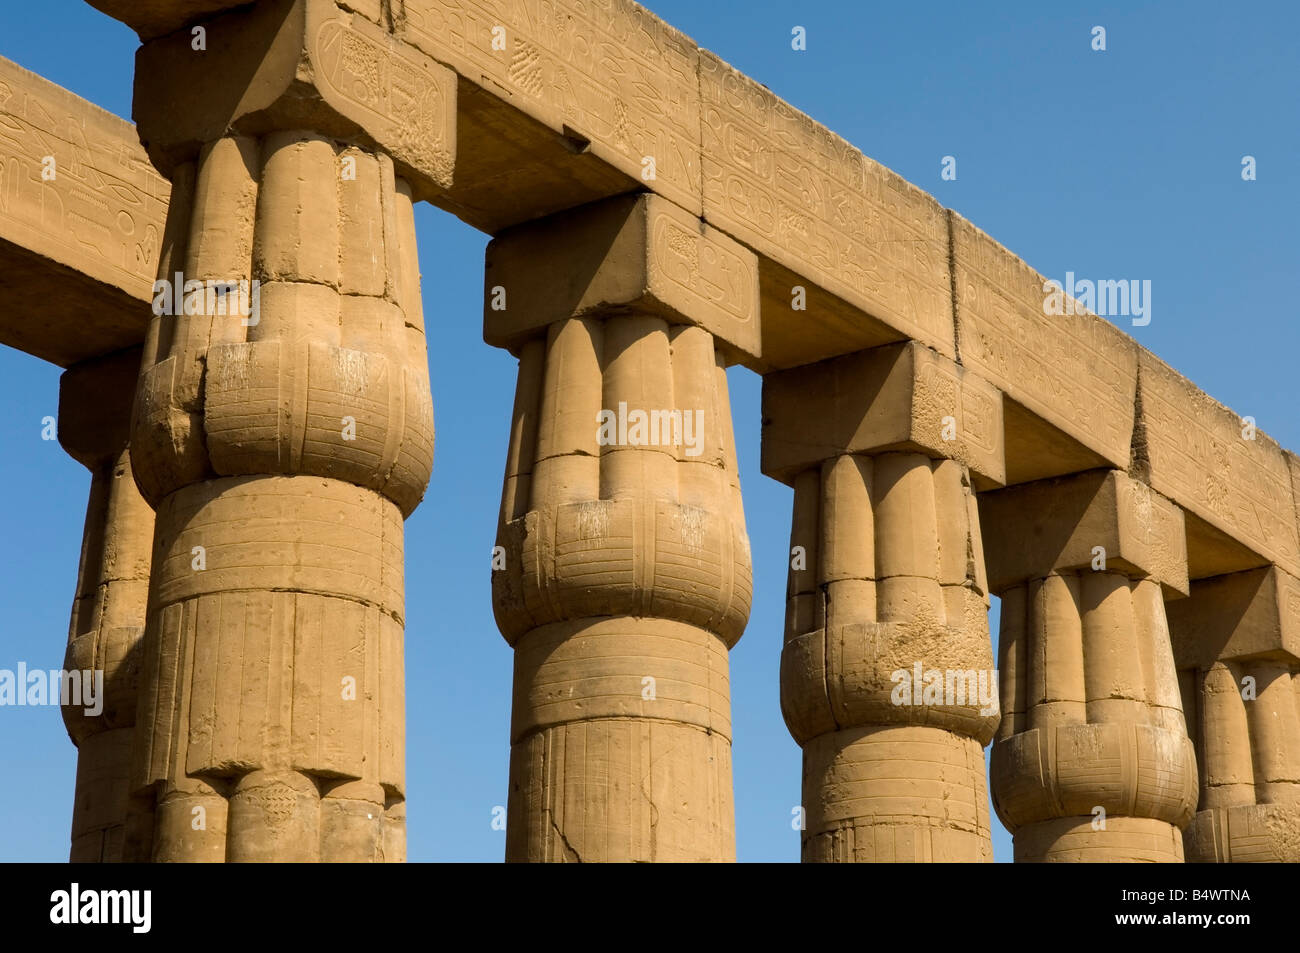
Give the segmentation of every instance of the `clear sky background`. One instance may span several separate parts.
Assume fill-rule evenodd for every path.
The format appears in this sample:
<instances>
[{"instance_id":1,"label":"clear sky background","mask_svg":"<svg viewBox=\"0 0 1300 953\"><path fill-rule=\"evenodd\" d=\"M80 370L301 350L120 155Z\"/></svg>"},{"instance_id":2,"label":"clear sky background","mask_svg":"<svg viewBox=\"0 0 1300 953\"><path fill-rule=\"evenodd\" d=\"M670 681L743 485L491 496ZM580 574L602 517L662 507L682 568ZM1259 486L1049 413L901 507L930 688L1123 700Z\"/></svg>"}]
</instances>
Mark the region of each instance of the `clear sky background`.
<instances>
[{"instance_id":1,"label":"clear sky background","mask_svg":"<svg viewBox=\"0 0 1300 953\"><path fill-rule=\"evenodd\" d=\"M1288 0L1234 6L1215 2L791 2L787 0L649 0L651 10L984 229L1047 276L1151 280L1153 318L1147 327L1120 326L1208 392L1292 448L1300 448L1297 302L1300 205L1300 6ZM427 204L416 210L438 440L433 482L407 530L407 729L409 852L411 860L500 860L505 836L490 827L492 807L505 804L512 654L492 622L489 575L516 362L481 341L483 251L488 238ZM0 668L61 666L90 476L54 443L40 440L41 419L57 412L58 368L0 346ZM778 683L791 492L759 473L760 380L747 370L730 373L746 512L755 566L755 596L749 629L731 656L738 856L741 861L797 861L790 807L800 803L800 756L779 715ZM121 116L129 118L135 33L77 0L0 3L0 54ZM0 860L64 860L67 855L76 756L56 708L0 708ZM994 819L997 860L1010 860L1010 840ZM1107 28L1107 51L1090 49L1092 26ZM1240 178L1244 155L1257 158L1258 181ZM957 159L957 180L939 178L944 155ZM807 50L791 50L793 26L807 28ZM65 315L69 334L77 334L77 315Z\"/></svg>"}]
</instances>

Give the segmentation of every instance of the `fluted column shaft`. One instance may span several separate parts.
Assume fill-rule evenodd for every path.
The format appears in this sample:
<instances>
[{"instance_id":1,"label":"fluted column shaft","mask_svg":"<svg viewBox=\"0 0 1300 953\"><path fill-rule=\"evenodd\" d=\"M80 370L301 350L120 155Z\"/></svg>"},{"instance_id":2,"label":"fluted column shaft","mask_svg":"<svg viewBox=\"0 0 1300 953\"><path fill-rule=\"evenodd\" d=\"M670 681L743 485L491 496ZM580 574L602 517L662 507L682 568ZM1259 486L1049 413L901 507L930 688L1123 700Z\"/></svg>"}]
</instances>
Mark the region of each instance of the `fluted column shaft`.
<instances>
[{"instance_id":1,"label":"fluted column shaft","mask_svg":"<svg viewBox=\"0 0 1300 953\"><path fill-rule=\"evenodd\" d=\"M1193 581L1190 599L1169 609L1183 699L1200 766L1200 798L1197 812L1183 833L1188 862L1300 862L1300 658L1300 642L1295 637L1300 621L1300 581L1276 566Z\"/></svg>"},{"instance_id":2,"label":"fluted column shaft","mask_svg":"<svg viewBox=\"0 0 1300 953\"><path fill-rule=\"evenodd\" d=\"M1186 731L1163 599L1187 592L1182 511L1119 471L1096 471L1065 479L1015 487L982 498L992 590L1002 598L999 660L1004 713L990 758L994 809L1013 836L1016 862L1183 862L1181 833L1195 806L1195 753Z\"/></svg>"},{"instance_id":3,"label":"fluted column shaft","mask_svg":"<svg viewBox=\"0 0 1300 953\"><path fill-rule=\"evenodd\" d=\"M139 348L76 365L64 373L60 387L59 438L66 450L92 472L75 598L72 608L64 670L81 674L83 697L62 708L65 724L79 751L69 859L74 862L116 862L122 860L127 823L130 756L136 713L141 641L144 632L154 514L135 486L128 443L132 397L140 361ZM87 689L98 685L98 696L93 701L84 696Z\"/></svg>"},{"instance_id":4,"label":"fluted column shaft","mask_svg":"<svg viewBox=\"0 0 1300 953\"><path fill-rule=\"evenodd\" d=\"M138 797L156 804L156 823L135 849L143 860L404 860L403 520L420 501L431 472L433 428L410 189L384 154L291 129L256 138L229 136L206 144L193 163L177 167L159 280L234 283L240 291L214 297L199 285L174 290L175 314L156 315L146 341L133 436L137 483L158 510L133 788Z\"/></svg>"},{"instance_id":5,"label":"fluted column shaft","mask_svg":"<svg viewBox=\"0 0 1300 953\"><path fill-rule=\"evenodd\" d=\"M792 551L807 550L807 569L793 569L781 670L782 705L786 722L804 752L805 861L967 861L992 859L983 751L997 723L997 692L988 627L987 600L973 568L982 561L974 502L966 469L958 462L905 453L842 455L796 478ZM791 562L802 566L801 552Z\"/></svg>"},{"instance_id":6,"label":"fluted column shaft","mask_svg":"<svg viewBox=\"0 0 1300 953\"><path fill-rule=\"evenodd\" d=\"M1000 402L995 392L944 357L913 343L878 348L764 377L763 471L794 487L785 640L781 658L781 702L786 724L803 750L803 861L876 862L992 861L992 850L983 751L998 722L997 684L989 635L987 586L973 479L994 482L1002 477Z\"/></svg>"},{"instance_id":7,"label":"fluted column shaft","mask_svg":"<svg viewBox=\"0 0 1300 953\"><path fill-rule=\"evenodd\" d=\"M515 652L506 860L515 861L729 861L735 857L728 652L743 633L751 602L751 566L734 449L722 340L689 319L708 320L688 299L666 307L653 291L657 252L682 252L682 244L656 246L657 235L684 214L655 198L605 202L555 222L542 221L506 234L489 249L488 287L501 287L510 303L503 315L488 314L488 339L512 347L520 362L493 576L497 624ZM609 235L609 224L626 225L627 251L596 263L592 286L627 283L597 305L548 322L537 320L562 299L548 275L592 274L581 263L589 236ZM756 276L740 247L691 219L685 240L748 262L748 281L729 290L726 300L755 321Z\"/></svg>"}]
</instances>

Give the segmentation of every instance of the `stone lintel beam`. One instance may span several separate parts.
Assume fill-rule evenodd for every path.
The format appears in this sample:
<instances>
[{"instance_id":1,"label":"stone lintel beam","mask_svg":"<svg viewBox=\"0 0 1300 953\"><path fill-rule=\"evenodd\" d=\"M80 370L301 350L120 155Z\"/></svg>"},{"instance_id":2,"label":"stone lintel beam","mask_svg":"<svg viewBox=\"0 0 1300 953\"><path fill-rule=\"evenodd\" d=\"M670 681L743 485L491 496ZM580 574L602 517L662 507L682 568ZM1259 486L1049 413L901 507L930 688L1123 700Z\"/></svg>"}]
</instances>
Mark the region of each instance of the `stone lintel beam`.
<instances>
[{"instance_id":1,"label":"stone lintel beam","mask_svg":"<svg viewBox=\"0 0 1300 953\"><path fill-rule=\"evenodd\" d=\"M702 218L700 52L693 40L631 0L610 0L595 5L581 0L551 0L543 10L527 3L498 3L479 0L408 0L392 7L391 30L398 38L454 69L460 77L461 168L447 207L472 224L489 232L643 186ZM347 0L347 4L384 23L379 0Z\"/></svg>"},{"instance_id":2,"label":"stone lintel beam","mask_svg":"<svg viewBox=\"0 0 1300 953\"><path fill-rule=\"evenodd\" d=\"M955 356L948 214L940 203L707 50L699 51L699 87L704 218L760 253L765 283L783 287L784 306L771 310L778 341L788 342L804 361L823 358L873 345L882 325L951 357ZM810 295L807 312L792 309L791 283L819 286L835 299L816 303Z\"/></svg>"},{"instance_id":3,"label":"stone lintel beam","mask_svg":"<svg viewBox=\"0 0 1300 953\"><path fill-rule=\"evenodd\" d=\"M1065 314L1045 314L1044 277L961 216L950 212L959 353L963 364L1001 390L1017 405L1007 413L1008 483L1020 483L1105 466L1128 468L1132 442L1139 347L1133 339L1109 322L1073 305Z\"/></svg>"},{"instance_id":4,"label":"stone lintel beam","mask_svg":"<svg viewBox=\"0 0 1300 953\"><path fill-rule=\"evenodd\" d=\"M761 345L757 264L753 253L668 200L652 194L618 196L505 231L488 246L486 258L484 339L490 344L517 352L524 342L555 321L597 313L635 312L662 316L672 324L691 324L705 329L737 360L759 357Z\"/></svg>"},{"instance_id":5,"label":"stone lintel beam","mask_svg":"<svg viewBox=\"0 0 1300 953\"><path fill-rule=\"evenodd\" d=\"M1095 470L1072 476L1011 487L979 497L980 521L984 531L990 591L1000 593L1019 584L1055 572L1094 568L1099 557L1095 547L1103 547L1106 571L1119 571L1133 578L1151 577L1160 583L1167 599L1189 593L1183 511L1141 482L1115 470Z\"/></svg>"},{"instance_id":6,"label":"stone lintel beam","mask_svg":"<svg viewBox=\"0 0 1300 953\"><path fill-rule=\"evenodd\" d=\"M1242 416L1214 400L1155 356L1143 351L1140 356L1139 447L1143 480L1186 511L1191 578L1230 573L1274 563L1296 576L1300 574L1300 543L1293 491L1293 472L1279 445Z\"/></svg>"},{"instance_id":7,"label":"stone lintel beam","mask_svg":"<svg viewBox=\"0 0 1300 953\"><path fill-rule=\"evenodd\" d=\"M0 342L66 368L101 354L139 345L148 324L152 284L157 266L170 185L153 170L132 125L7 60L0 57L0 222Z\"/></svg>"},{"instance_id":8,"label":"stone lintel beam","mask_svg":"<svg viewBox=\"0 0 1300 953\"><path fill-rule=\"evenodd\" d=\"M362 16L343 9L330 0L267 0L228 12L204 22L206 50L195 50L193 33L184 29L149 41L137 52L134 112L145 147L155 165L170 177L177 165L193 159L204 144L235 134L257 137L276 130L303 129L384 152L393 158L398 176L410 183L416 201L450 186L456 150L456 74Z\"/></svg>"},{"instance_id":9,"label":"stone lintel beam","mask_svg":"<svg viewBox=\"0 0 1300 953\"><path fill-rule=\"evenodd\" d=\"M1005 482L1001 396L996 389L960 366L914 341L879 347L819 363L764 375L763 393L762 473L792 486L800 473L840 454L874 454L892 451L921 453L962 463L971 470L977 488L989 489Z\"/></svg>"}]
</instances>

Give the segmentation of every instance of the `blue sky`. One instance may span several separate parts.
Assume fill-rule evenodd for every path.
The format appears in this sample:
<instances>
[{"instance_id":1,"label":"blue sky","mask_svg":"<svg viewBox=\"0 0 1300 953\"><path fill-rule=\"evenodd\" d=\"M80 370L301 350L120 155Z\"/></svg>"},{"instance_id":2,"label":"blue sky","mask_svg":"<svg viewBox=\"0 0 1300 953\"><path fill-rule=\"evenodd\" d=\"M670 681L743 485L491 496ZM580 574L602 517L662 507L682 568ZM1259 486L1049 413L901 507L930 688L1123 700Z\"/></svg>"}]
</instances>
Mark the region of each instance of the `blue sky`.
<instances>
[{"instance_id":1,"label":"blue sky","mask_svg":"<svg viewBox=\"0 0 1300 953\"><path fill-rule=\"evenodd\" d=\"M1214 3L928 3L650 0L648 8L987 231L1046 275L1144 279L1153 282L1151 324L1125 330L1208 392L1292 448L1300 448L1295 356L1300 350L1300 322L1286 288L1300 262L1300 75L1293 43L1300 30L1300 6L1281 0L1234 7ZM411 860L500 860L505 836L490 827L492 808L505 800L512 654L492 623L488 572L514 385L514 360L481 341L481 273L486 237L428 205L417 211L437 434L434 480L407 533L407 718L409 841ZM63 655L89 476L54 443L40 440L41 418L57 413L58 368L0 346L0 667L58 667ZM731 656L738 856L741 861L797 861L798 841L789 813L800 800L800 759L780 717L777 694L791 492L758 472L760 379L733 368L731 386L747 518L755 565L755 597L749 628ZM56 708L0 708L0 860L63 860L66 856L76 756ZM119 115L129 117L135 34L78 0L0 4L0 53ZM1239 174L1243 155L1256 156L1258 180L1246 183ZM1010 839L994 822L997 859L1010 860ZM1090 30L1106 27L1107 51L1092 51ZM944 155L957 159L956 181L939 178ZM806 27L807 50L791 50L791 29Z\"/></svg>"}]
</instances>

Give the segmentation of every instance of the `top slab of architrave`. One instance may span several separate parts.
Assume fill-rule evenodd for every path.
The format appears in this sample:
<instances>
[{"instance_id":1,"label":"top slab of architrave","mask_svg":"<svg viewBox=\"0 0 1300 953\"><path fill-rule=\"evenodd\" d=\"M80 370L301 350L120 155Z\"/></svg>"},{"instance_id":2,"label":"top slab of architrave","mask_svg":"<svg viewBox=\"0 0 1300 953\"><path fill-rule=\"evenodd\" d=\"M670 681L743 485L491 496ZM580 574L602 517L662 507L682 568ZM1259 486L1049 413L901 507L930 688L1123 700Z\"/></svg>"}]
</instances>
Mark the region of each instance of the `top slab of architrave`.
<instances>
[{"instance_id":1,"label":"top slab of architrave","mask_svg":"<svg viewBox=\"0 0 1300 953\"><path fill-rule=\"evenodd\" d=\"M0 57L0 342L64 367L141 342L148 324L151 290L157 266L170 187L152 168L132 125L7 60Z\"/></svg>"},{"instance_id":2,"label":"top slab of architrave","mask_svg":"<svg viewBox=\"0 0 1300 953\"><path fill-rule=\"evenodd\" d=\"M797 366L910 337L959 362L1006 394L1005 425L1009 483L1101 467L1131 469L1188 511L1192 577L1273 561L1300 575L1300 555L1291 464L1268 438L1244 439L1235 416L1156 360L1119 329L1091 313L1045 316L1043 277L980 230L630 0L297 0L318 8L313 22L352 17L354 34L384 35L395 51L416 51L457 73L454 184L424 197L488 233L623 192L650 188L758 253L762 316L761 356L748 362L758 371ZM232 0L89 0L135 28L145 40L187 27L239 4ZM383 92L383 65L364 58L341 74L362 98ZM795 286L805 288L807 311L791 308ZM654 159L655 178L643 179L646 156Z\"/></svg>"},{"instance_id":3,"label":"top slab of architrave","mask_svg":"<svg viewBox=\"0 0 1300 953\"><path fill-rule=\"evenodd\" d=\"M771 303L765 334L780 366L793 366L879 344L914 338L950 357L955 355L946 212L938 203L630 0L299 0L314 12L305 21L333 25L350 15L358 45L382 31L396 57L414 50L458 74L454 184L419 194L488 233L616 194L649 188L738 239L763 255L762 285ZM232 0L92 0L93 5L134 27L151 46L181 47L179 34L204 23L210 47L222 41L221 11L248 20ZM368 102L384 96L385 66L367 55L350 64L346 50L337 75L324 77L349 95ZM137 105L142 89L151 102L160 95L157 77L137 76ZM808 311L791 309L793 285L806 287ZM643 178L649 160L653 161L654 179Z\"/></svg>"}]
</instances>

